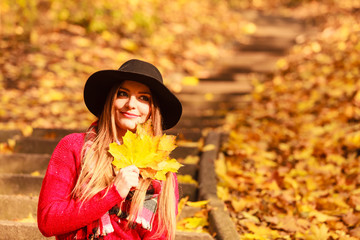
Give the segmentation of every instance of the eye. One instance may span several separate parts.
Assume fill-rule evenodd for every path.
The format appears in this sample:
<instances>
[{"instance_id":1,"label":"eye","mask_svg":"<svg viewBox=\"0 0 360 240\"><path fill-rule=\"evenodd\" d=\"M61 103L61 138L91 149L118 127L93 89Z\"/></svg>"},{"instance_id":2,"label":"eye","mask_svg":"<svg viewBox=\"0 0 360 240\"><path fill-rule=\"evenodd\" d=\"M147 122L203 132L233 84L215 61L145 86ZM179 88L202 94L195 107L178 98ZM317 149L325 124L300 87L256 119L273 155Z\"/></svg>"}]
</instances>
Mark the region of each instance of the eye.
<instances>
[{"instance_id":1,"label":"eye","mask_svg":"<svg viewBox=\"0 0 360 240\"><path fill-rule=\"evenodd\" d=\"M120 90L119 90L117 94L117 97L127 97L128 96L127 92Z\"/></svg>"},{"instance_id":2,"label":"eye","mask_svg":"<svg viewBox=\"0 0 360 240\"><path fill-rule=\"evenodd\" d=\"M149 102L150 101L150 97L146 95L141 95L139 99L143 101Z\"/></svg>"}]
</instances>

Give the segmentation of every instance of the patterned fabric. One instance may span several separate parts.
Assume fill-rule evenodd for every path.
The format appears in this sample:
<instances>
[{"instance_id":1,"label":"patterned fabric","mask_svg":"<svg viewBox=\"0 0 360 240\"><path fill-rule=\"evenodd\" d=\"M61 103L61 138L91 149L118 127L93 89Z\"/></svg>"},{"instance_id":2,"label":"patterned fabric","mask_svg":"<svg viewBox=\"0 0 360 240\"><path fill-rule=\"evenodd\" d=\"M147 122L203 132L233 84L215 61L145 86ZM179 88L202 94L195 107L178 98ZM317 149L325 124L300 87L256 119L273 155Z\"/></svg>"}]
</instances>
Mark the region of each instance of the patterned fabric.
<instances>
[{"instance_id":1,"label":"patterned fabric","mask_svg":"<svg viewBox=\"0 0 360 240\"><path fill-rule=\"evenodd\" d=\"M82 231L78 231L75 239L84 239L97 240L101 239L108 234L114 232L114 229L111 223L110 216L112 214L116 215L121 219L129 220L129 215L131 203L132 198L134 194L134 191L130 191L126 199L119 204L115 206L111 209L99 219L86 226ZM157 204L159 195L162 189L162 181L152 180L152 181L146 193L144 201L143 207L136 219L136 223L145 229L151 231L153 223L157 209ZM84 146L82 152L82 160L84 157L88 152L90 148L94 142L97 135L98 121L92 123L85 135Z\"/></svg>"},{"instance_id":2,"label":"patterned fabric","mask_svg":"<svg viewBox=\"0 0 360 240\"><path fill-rule=\"evenodd\" d=\"M143 207L139 215L136 219L136 223L140 224L144 229L151 231L155 214L157 210L157 204L159 195L161 191L162 185L161 181L156 180L152 180L152 181L146 193L144 201ZM132 198L134 194L134 191L131 191L123 202L118 205L113 207L109 212L109 214L116 214L119 218L128 219L130 210L131 202Z\"/></svg>"}]
</instances>

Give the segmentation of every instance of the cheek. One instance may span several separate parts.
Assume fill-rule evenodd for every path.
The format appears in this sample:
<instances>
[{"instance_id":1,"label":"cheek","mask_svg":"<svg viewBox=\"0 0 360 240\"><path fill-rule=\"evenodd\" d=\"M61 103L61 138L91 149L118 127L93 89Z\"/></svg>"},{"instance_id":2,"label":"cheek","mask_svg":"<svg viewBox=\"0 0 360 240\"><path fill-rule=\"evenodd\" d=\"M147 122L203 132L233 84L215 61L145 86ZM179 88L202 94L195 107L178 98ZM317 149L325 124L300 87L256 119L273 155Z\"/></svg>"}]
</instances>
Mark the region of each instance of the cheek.
<instances>
[{"instance_id":1,"label":"cheek","mask_svg":"<svg viewBox=\"0 0 360 240\"><path fill-rule=\"evenodd\" d=\"M149 104L143 104L139 109L142 115L147 118L150 114L151 110L151 108Z\"/></svg>"},{"instance_id":2,"label":"cheek","mask_svg":"<svg viewBox=\"0 0 360 240\"><path fill-rule=\"evenodd\" d=\"M118 100L115 100L114 105L115 110L119 110L120 109L124 106L125 102L120 99L116 99Z\"/></svg>"}]
</instances>

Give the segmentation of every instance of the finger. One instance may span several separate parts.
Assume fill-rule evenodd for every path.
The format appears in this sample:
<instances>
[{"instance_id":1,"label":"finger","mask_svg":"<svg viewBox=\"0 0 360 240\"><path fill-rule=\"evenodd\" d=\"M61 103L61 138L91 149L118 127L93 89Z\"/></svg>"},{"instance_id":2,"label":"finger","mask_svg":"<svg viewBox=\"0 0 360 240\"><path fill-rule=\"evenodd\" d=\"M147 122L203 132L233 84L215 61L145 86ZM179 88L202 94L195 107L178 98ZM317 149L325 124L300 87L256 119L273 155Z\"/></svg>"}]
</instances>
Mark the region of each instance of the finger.
<instances>
[{"instance_id":1,"label":"finger","mask_svg":"<svg viewBox=\"0 0 360 240\"><path fill-rule=\"evenodd\" d=\"M119 173L120 172L123 173L127 173L131 172L138 173L138 168L136 166L132 165L130 166L128 166L124 168L120 169Z\"/></svg>"},{"instance_id":2,"label":"finger","mask_svg":"<svg viewBox=\"0 0 360 240\"><path fill-rule=\"evenodd\" d=\"M132 180L131 181L137 184L139 183L139 175L137 173L133 173L128 177Z\"/></svg>"},{"instance_id":3,"label":"finger","mask_svg":"<svg viewBox=\"0 0 360 240\"><path fill-rule=\"evenodd\" d=\"M135 165L132 165L130 166L132 171L138 174L140 173L139 167L138 169Z\"/></svg>"},{"instance_id":4,"label":"finger","mask_svg":"<svg viewBox=\"0 0 360 240\"><path fill-rule=\"evenodd\" d=\"M123 178L127 185L130 186L137 186L139 183L139 175L137 173L131 172L129 173L124 174Z\"/></svg>"},{"instance_id":5,"label":"finger","mask_svg":"<svg viewBox=\"0 0 360 240\"><path fill-rule=\"evenodd\" d=\"M136 173L139 174L140 172L140 171L135 165L131 165L129 166L128 166L124 168L123 169L127 171L131 171Z\"/></svg>"}]
</instances>

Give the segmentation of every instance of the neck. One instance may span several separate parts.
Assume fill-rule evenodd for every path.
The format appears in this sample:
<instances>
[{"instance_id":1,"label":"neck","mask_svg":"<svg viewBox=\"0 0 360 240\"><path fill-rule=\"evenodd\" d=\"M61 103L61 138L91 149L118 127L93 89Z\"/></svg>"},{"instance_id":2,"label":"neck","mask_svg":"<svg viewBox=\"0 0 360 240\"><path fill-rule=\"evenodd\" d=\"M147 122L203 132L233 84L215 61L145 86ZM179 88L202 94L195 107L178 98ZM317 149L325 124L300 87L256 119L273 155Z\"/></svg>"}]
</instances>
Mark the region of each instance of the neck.
<instances>
[{"instance_id":1,"label":"neck","mask_svg":"<svg viewBox=\"0 0 360 240\"><path fill-rule=\"evenodd\" d=\"M122 144L123 141L122 140L123 137L127 131L127 130L122 129L118 129L117 132L117 137L121 144Z\"/></svg>"}]
</instances>

